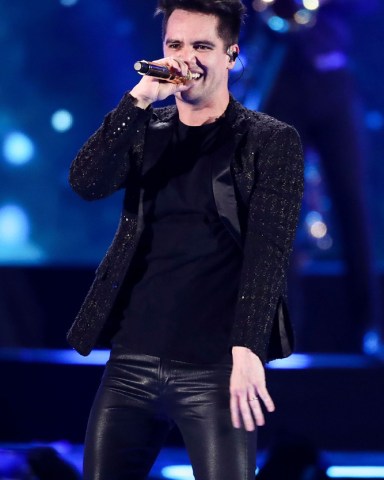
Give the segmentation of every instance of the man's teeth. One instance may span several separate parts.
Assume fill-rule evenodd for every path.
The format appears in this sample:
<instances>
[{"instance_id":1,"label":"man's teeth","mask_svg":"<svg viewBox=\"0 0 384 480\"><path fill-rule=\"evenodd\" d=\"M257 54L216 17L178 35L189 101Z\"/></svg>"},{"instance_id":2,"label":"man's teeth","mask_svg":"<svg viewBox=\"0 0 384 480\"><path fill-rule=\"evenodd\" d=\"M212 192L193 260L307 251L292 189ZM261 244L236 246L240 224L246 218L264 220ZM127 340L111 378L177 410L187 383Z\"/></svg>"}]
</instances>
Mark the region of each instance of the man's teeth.
<instances>
[{"instance_id":1,"label":"man's teeth","mask_svg":"<svg viewBox=\"0 0 384 480\"><path fill-rule=\"evenodd\" d=\"M191 79L193 79L197 80L198 79L203 75L199 73L197 73L189 72L189 79L193 80Z\"/></svg>"}]
</instances>

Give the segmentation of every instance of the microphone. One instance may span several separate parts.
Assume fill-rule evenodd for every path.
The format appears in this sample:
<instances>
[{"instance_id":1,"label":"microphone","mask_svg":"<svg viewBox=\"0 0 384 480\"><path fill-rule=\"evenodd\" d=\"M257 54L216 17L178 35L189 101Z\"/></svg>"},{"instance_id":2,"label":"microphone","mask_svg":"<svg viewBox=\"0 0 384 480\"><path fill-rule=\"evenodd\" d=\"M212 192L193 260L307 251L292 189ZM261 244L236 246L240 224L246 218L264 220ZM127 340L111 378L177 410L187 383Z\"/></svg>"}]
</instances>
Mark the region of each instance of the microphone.
<instances>
[{"instance_id":1,"label":"microphone","mask_svg":"<svg viewBox=\"0 0 384 480\"><path fill-rule=\"evenodd\" d=\"M144 60L135 62L134 68L137 73L141 75L147 75L158 79L176 84L183 84L193 79L198 79L201 75L198 73L193 73L189 71L186 76L182 76L172 73L170 69L166 66Z\"/></svg>"}]
</instances>

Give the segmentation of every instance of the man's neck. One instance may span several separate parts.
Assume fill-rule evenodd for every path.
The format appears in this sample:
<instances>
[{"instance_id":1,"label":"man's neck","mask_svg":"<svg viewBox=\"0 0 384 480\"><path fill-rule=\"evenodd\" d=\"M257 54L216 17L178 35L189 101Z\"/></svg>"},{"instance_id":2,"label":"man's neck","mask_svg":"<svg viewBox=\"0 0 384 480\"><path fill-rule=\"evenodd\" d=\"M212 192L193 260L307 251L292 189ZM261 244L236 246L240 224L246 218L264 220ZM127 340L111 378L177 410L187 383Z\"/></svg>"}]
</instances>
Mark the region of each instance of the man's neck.
<instances>
[{"instance_id":1,"label":"man's neck","mask_svg":"<svg viewBox=\"0 0 384 480\"><path fill-rule=\"evenodd\" d=\"M203 105L199 104L190 104L181 100L176 98L176 103L180 121L186 125L193 126L198 126L215 122L219 118L221 117L227 108L229 101L229 93L218 101L211 104L208 103Z\"/></svg>"}]
</instances>

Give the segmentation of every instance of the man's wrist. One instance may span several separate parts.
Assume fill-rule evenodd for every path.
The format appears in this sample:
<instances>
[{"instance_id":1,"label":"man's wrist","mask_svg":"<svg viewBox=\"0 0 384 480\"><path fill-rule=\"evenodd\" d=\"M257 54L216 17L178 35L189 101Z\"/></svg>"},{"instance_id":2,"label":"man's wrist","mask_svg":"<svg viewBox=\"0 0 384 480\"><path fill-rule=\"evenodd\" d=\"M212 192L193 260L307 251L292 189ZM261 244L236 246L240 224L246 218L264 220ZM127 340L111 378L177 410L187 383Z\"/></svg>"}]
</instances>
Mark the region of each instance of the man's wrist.
<instances>
[{"instance_id":1,"label":"man's wrist","mask_svg":"<svg viewBox=\"0 0 384 480\"><path fill-rule=\"evenodd\" d=\"M130 93L130 97L131 97L133 104L139 108L144 109L144 110L150 106L152 102L147 98L145 97L143 97L137 94L136 95L133 89Z\"/></svg>"},{"instance_id":2,"label":"man's wrist","mask_svg":"<svg viewBox=\"0 0 384 480\"><path fill-rule=\"evenodd\" d=\"M234 356L238 355L242 355L246 354L253 353L249 348L242 346L233 346L232 349L232 355Z\"/></svg>"}]
</instances>

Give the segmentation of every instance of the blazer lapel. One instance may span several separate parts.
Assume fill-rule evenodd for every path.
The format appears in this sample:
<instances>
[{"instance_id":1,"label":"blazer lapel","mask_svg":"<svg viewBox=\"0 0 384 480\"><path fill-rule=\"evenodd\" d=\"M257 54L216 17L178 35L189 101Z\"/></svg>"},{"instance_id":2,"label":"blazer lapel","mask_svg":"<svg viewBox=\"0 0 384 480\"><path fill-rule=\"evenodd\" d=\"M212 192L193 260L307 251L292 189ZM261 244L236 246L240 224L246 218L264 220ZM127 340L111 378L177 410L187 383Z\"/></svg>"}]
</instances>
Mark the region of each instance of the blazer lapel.
<instances>
[{"instance_id":1,"label":"blazer lapel","mask_svg":"<svg viewBox=\"0 0 384 480\"><path fill-rule=\"evenodd\" d=\"M171 139L175 122L177 117L176 116L167 121L157 121L149 124L146 135L145 142L145 146L143 156L143 162L142 175L145 175L156 163L159 160Z\"/></svg>"},{"instance_id":2,"label":"blazer lapel","mask_svg":"<svg viewBox=\"0 0 384 480\"><path fill-rule=\"evenodd\" d=\"M213 192L217 209L220 217L227 229L242 250L243 244L238 213L238 203L236 199L234 182L231 170L231 165L235 157L236 151L243 134L235 129L226 121L223 126L224 130L222 137L226 139L215 153L212 159L212 180Z\"/></svg>"},{"instance_id":3,"label":"blazer lapel","mask_svg":"<svg viewBox=\"0 0 384 480\"><path fill-rule=\"evenodd\" d=\"M173 115L166 121L158 120L150 123L147 130L144 144L145 146L143 154L142 176L146 174L156 163L160 158L171 139L174 125L178 115ZM144 222L143 201L144 191L141 187L140 192L138 214L138 226L137 230L139 236L144 228Z\"/></svg>"}]
</instances>

